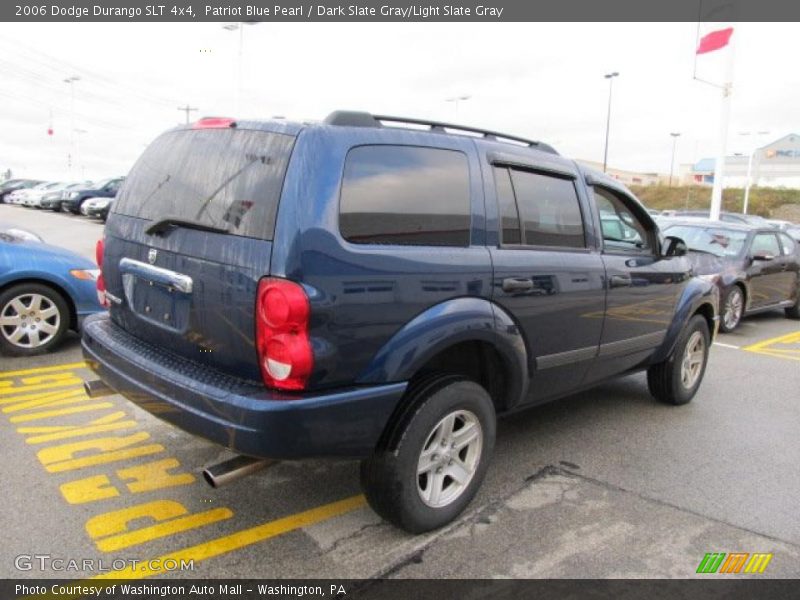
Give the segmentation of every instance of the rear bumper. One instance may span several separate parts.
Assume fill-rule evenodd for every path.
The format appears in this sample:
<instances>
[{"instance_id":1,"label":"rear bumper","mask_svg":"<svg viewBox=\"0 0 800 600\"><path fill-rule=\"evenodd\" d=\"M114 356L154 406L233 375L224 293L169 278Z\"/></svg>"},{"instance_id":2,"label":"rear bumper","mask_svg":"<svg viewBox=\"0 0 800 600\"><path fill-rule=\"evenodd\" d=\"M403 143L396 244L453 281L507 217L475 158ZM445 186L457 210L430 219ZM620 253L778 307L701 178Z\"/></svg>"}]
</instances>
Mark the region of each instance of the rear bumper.
<instances>
[{"instance_id":1,"label":"rear bumper","mask_svg":"<svg viewBox=\"0 0 800 600\"><path fill-rule=\"evenodd\" d=\"M407 384L401 383L343 389L297 395L266 390L261 386L227 376L181 358L139 340L112 323L107 313L88 317L83 325L82 348L87 364L105 383L144 410L188 432L224 446L238 453L261 458L290 459L330 456L360 458L368 456L375 447Z\"/></svg>"}]
</instances>

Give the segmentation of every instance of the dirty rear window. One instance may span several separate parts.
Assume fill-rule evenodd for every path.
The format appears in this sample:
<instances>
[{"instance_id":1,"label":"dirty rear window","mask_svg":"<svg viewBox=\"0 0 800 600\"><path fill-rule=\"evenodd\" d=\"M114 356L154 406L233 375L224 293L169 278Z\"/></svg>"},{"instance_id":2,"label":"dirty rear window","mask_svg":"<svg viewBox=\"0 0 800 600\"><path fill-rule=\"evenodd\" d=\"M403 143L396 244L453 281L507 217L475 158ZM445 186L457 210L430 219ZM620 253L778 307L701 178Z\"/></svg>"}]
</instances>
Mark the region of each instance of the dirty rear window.
<instances>
[{"instance_id":1,"label":"dirty rear window","mask_svg":"<svg viewBox=\"0 0 800 600\"><path fill-rule=\"evenodd\" d=\"M114 213L156 221L168 217L184 219L226 229L234 235L271 240L282 185L295 138L287 135L258 131L229 128L223 129L179 130L164 133L151 144L133 167L122 188L113 208Z\"/></svg>"}]
</instances>

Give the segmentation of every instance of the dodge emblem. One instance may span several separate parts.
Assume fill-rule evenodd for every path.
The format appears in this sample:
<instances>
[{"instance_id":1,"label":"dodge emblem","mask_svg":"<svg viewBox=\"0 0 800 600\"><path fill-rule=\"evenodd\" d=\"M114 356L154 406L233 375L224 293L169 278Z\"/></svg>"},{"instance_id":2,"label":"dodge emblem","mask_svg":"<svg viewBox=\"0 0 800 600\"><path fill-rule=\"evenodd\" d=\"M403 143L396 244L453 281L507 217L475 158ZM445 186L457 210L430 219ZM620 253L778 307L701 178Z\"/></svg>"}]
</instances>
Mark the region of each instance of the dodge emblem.
<instances>
[{"instance_id":1,"label":"dodge emblem","mask_svg":"<svg viewBox=\"0 0 800 600\"><path fill-rule=\"evenodd\" d=\"M157 251L158 250L150 248L148 254L148 261L151 265L155 263L157 259L157 255L158 255Z\"/></svg>"}]
</instances>

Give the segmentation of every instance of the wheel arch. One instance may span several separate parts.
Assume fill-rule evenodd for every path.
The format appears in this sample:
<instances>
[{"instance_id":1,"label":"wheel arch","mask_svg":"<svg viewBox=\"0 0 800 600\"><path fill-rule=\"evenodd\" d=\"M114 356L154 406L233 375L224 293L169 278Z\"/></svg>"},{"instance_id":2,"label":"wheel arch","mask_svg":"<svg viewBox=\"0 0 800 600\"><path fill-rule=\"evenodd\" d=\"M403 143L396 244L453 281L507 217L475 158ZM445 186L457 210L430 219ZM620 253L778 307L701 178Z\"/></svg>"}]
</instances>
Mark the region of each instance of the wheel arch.
<instances>
[{"instance_id":1,"label":"wheel arch","mask_svg":"<svg viewBox=\"0 0 800 600\"><path fill-rule=\"evenodd\" d=\"M400 330L385 344L358 378L358 383L385 383L395 381L414 381L431 373L460 375L483 385L491 395L497 412L502 412L517 404L528 390L527 353L521 333L511 318L503 310L486 299L463 297L450 300L429 308L421 313Z\"/></svg>"}]
</instances>

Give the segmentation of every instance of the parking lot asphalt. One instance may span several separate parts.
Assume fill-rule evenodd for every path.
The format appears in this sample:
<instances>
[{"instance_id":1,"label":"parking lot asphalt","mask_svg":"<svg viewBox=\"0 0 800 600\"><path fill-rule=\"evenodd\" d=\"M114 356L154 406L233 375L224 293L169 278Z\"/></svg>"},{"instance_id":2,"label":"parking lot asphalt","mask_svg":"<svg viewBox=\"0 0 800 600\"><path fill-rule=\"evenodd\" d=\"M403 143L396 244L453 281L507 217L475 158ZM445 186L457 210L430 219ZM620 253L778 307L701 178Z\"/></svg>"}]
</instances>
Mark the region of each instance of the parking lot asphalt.
<instances>
[{"instance_id":1,"label":"parking lot asphalt","mask_svg":"<svg viewBox=\"0 0 800 600\"><path fill-rule=\"evenodd\" d=\"M692 404L668 408L650 398L643 373L626 377L578 395L500 421L494 458L485 483L464 516L443 530L414 537L381 522L366 506L358 488L358 464L351 461L285 462L219 490L208 489L200 474L203 467L230 455L224 450L172 428L118 396L90 400L80 386L88 373L82 363L76 335L51 355L23 359L0 357L0 430L3 446L0 577L107 576L113 560L127 561L126 577L305 577L309 578L412 577L693 577L706 552L772 553L765 572L730 577L800 577L800 519L796 516L800 488L800 323L773 312L746 319L735 333L717 337L703 385ZM34 230L48 240L90 257L103 225L78 217L0 205L0 220ZM32 555L104 562L80 563L78 571L60 571L23 558ZM170 561L193 561L193 568L177 572Z\"/></svg>"}]
</instances>

